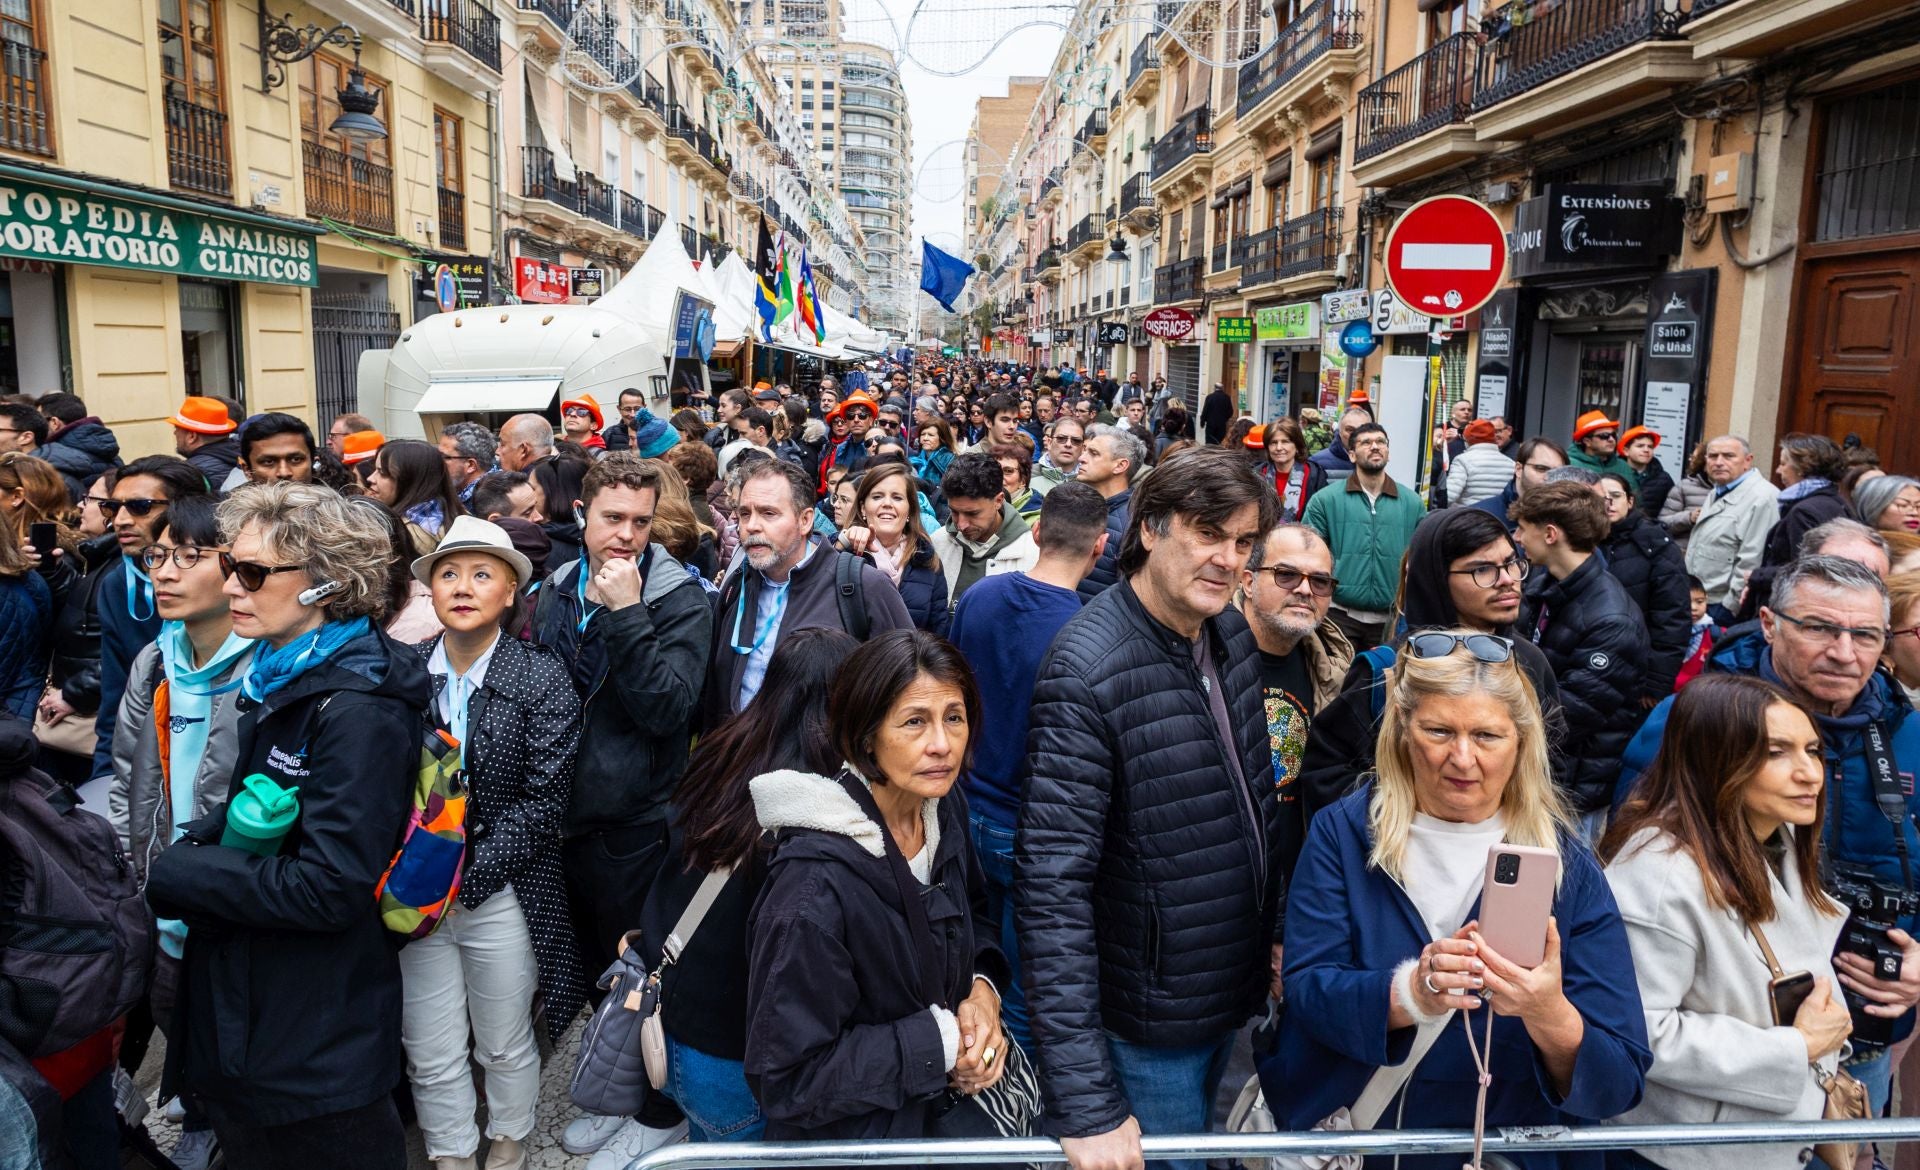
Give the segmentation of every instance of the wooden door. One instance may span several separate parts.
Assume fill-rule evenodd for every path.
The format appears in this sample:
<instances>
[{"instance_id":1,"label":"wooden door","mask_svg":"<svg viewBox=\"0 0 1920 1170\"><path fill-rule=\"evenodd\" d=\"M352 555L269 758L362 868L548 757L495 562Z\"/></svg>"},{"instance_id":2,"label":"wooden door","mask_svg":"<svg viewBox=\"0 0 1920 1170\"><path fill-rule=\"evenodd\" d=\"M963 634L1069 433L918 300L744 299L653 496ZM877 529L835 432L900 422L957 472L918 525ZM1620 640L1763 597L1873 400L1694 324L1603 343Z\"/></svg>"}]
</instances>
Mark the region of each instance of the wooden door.
<instances>
[{"instance_id":1,"label":"wooden door","mask_svg":"<svg viewBox=\"0 0 1920 1170\"><path fill-rule=\"evenodd\" d=\"M1920 412L1913 410L1912 391L1920 382L1920 241L1908 236L1909 247L1885 246L1847 254L1808 257L1801 274L1796 311L1796 354L1792 360L1788 415L1793 429L1824 434L1839 442L1851 433L1878 452L1885 467L1910 468L1920 461Z\"/></svg>"}]
</instances>

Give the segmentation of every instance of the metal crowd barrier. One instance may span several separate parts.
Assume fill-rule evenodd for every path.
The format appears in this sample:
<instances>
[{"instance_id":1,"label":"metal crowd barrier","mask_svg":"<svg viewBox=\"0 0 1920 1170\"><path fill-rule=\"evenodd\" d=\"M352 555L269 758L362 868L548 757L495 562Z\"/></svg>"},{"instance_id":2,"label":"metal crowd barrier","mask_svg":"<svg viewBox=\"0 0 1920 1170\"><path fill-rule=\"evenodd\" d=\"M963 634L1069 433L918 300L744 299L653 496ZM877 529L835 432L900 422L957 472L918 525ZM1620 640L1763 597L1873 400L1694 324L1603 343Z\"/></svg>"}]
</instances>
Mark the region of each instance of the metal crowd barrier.
<instances>
[{"instance_id":1,"label":"metal crowd barrier","mask_svg":"<svg viewBox=\"0 0 1920 1170\"><path fill-rule=\"evenodd\" d=\"M896 1140L772 1143L681 1143L653 1151L630 1162L627 1170L738 1170L745 1167L806 1167L855 1164L875 1166L1004 1163L1064 1163L1060 1147L1052 1138L981 1140ZM1920 1118L1888 1118L1860 1121L1719 1123L1695 1125L1558 1127L1508 1127L1489 1131L1482 1146L1486 1154L1516 1155L1538 1152L1687 1146L1791 1143L1810 1145L1828 1141L1895 1142L1920 1140ZM1240 1159L1319 1154L1404 1155L1471 1153L1472 1130L1412 1130L1146 1136L1141 1141L1146 1161Z\"/></svg>"}]
</instances>

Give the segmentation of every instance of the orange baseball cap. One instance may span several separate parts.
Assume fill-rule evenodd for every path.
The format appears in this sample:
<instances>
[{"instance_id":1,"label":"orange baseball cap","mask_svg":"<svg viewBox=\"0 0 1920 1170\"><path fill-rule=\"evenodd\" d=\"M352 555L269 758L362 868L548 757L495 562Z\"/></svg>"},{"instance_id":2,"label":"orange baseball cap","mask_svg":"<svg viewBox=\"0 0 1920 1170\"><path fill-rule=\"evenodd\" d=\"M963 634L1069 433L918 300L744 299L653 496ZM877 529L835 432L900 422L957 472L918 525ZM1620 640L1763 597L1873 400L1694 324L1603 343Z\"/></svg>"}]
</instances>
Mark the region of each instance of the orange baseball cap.
<instances>
[{"instance_id":1,"label":"orange baseball cap","mask_svg":"<svg viewBox=\"0 0 1920 1170\"><path fill-rule=\"evenodd\" d=\"M383 435L374 429L346 434L342 440L342 463L353 465L372 459L386 441Z\"/></svg>"},{"instance_id":2,"label":"orange baseball cap","mask_svg":"<svg viewBox=\"0 0 1920 1170\"><path fill-rule=\"evenodd\" d=\"M604 417L602 409L595 399L588 392L576 396L562 401L561 408L563 414L568 407L577 406L586 408L591 413L596 431L604 426Z\"/></svg>"},{"instance_id":3,"label":"orange baseball cap","mask_svg":"<svg viewBox=\"0 0 1920 1170\"><path fill-rule=\"evenodd\" d=\"M224 404L215 399L195 396L186 398L170 421L176 427L202 434L212 435L227 434L237 430L237 425L230 417Z\"/></svg>"}]
</instances>

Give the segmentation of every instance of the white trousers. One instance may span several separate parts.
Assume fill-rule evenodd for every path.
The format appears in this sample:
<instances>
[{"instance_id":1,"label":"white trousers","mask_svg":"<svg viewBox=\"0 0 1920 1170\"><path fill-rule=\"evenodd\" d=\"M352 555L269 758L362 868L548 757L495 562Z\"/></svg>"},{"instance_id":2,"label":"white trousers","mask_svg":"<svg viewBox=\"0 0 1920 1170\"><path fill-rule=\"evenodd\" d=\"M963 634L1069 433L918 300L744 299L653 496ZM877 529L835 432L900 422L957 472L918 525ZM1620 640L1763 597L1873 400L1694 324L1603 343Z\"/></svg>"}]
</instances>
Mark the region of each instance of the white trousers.
<instances>
[{"instance_id":1,"label":"white trousers","mask_svg":"<svg viewBox=\"0 0 1920 1170\"><path fill-rule=\"evenodd\" d=\"M457 906L432 936L409 943L400 953L404 994L402 1036L418 1119L430 1158L476 1156L481 1135L476 1124L476 1091L468 1065L469 1035L473 1038L473 1058L485 1071L488 1137L525 1141L533 1128L539 1089L539 1060L532 1020L532 1003L537 987L537 968L525 916L510 885L472 911Z\"/></svg>"}]
</instances>

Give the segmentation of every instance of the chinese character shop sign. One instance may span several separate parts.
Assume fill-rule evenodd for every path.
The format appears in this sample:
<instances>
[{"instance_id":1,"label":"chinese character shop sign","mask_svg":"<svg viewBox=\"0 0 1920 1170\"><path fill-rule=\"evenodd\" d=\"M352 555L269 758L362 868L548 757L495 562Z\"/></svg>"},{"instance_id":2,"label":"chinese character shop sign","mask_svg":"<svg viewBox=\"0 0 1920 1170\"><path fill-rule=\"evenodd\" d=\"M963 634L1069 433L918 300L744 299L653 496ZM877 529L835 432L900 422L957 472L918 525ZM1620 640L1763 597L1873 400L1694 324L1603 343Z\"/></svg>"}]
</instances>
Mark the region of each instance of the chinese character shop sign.
<instances>
[{"instance_id":1,"label":"chinese character shop sign","mask_svg":"<svg viewBox=\"0 0 1920 1170\"><path fill-rule=\"evenodd\" d=\"M515 257L515 294L523 301L531 303L564 303L571 294L571 274L567 267L531 257Z\"/></svg>"},{"instance_id":2,"label":"chinese character shop sign","mask_svg":"<svg viewBox=\"0 0 1920 1170\"><path fill-rule=\"evenodd\" d=\"M1254 325L1253 317L1221 317L1216 320L1216 341L1222 343L1247 343L1253 339Z\"/></svg>"},{"instance_id":3,"label":"chinese character shop sign","mask_svg":"<svg viewBox=\"0 0 1920 1170\"><path fill-rule=\"evenodd\" d=\"M322 229L289 223L282 229L212 214L199 214L128 198L113 198L24 181L0 181L0 256L286 285L317 286L316 237Z\"/></svg>"}]
</instances>

